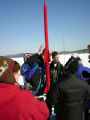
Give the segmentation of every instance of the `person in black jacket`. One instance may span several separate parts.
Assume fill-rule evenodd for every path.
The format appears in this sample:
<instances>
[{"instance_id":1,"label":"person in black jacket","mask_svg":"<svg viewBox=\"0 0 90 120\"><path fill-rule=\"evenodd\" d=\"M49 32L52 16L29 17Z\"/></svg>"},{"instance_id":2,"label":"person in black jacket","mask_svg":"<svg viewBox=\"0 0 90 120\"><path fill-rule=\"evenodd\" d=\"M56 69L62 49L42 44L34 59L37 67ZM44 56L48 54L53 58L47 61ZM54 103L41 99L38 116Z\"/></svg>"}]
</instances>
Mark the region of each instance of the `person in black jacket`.
<instances>
[{"instance_id":1,"label":"person in black jacket","mask_svg":"<svg viewBox=\"0 0 90 120\"><path fill-rule=\"evenodd\" d=\"M53 85L50 89L47 94L46 103L48 103L52 105L54 104L56 113L56 120L83 120L83 115L85 108L85 101L86 99L90 99L90 87L87 82L83 80L80 78L76 77L76 74L78 69L78 65L79 65L77 60L75 59L73 59L69 64L67 68L67 72L66 75L55 83Z\"/></svg>"},{"instance_id":2,"label":"person in black jacket","mask_svg":"<svg viewBox=\"0 0 90 120\"><path fill-rule=\"evenodd\" d=\"M46 73L46 71L45 71L45 63L44 63L44 52L45 52L45 49L43 44L42 45L40 45L40 49L39 49L39 52L32 55L30 58L27 59L27 62L29 64L29 66L32 66L36 62L36 64L38 64L39 67L41 67L42 70L41 70L41 73L40 73L41 74L41 83L42 85L41 84L37 94L36 94L38 96L44 93L44 88L45 88L46 79L44 79L44 77ZM37 75L35 75L35 77L37 79ZM44 49L43 48L44 48ZM43 86L43 87L42 87Z\"/></svg>"},{"instance_id":3,"label":"person in black jacket","mask_svg":"<svg viewBox=\"0 0 90 120\"><path fill-rule=\"evenodd\" d=\"M51 86L59 79L65 74L65 71L63 66L60 62L59 59L59 55L57 51L53 51L52 54L52 62L50 64L50 86ZM52 105L48 103L47 102L49 109L51 115L52 108ZM54 107L54 111L55 113L55 109Z\"/></svg>"},{"instance_id":4,"label":"person in black jacket","mask_svg":"<svg viewBox=\"0 0 90 120\"><path fill-rule=\"evenodd\" d=\"M50 84L52 87L52 84L56 82L59 78L61 78L62 75L66 73L65 72L63 65L62 65L59 60L59 56L58 52L54 51L52 53L52 59L53 59L51 63L50 64Z\"/></svg>"}]
</instances>

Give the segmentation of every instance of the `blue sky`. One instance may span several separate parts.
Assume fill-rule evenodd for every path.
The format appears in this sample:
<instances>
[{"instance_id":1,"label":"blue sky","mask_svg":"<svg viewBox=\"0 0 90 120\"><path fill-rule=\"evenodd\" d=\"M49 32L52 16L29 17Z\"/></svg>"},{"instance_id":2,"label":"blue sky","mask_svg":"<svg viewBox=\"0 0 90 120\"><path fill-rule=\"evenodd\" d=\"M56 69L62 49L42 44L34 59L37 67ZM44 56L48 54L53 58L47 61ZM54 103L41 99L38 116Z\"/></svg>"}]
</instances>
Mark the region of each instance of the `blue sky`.
<instances>
[{"instance_id":1,"label":"blue sky","mask_svg":"<svg viewBox=\"0 0 90 120\"><path fill-rule=\"evenodd\" d=\"M21 53L32 52L33 53L38 52L40 44L44 44L45 46L44 29L44 0L0 0L0 55L15 54ZM86 49L88 44L90 44L90 0L46 0L47 7L48 27L48 31L49 47L51 51L63 51L64 49L64 44L65 46L65 50L69 51L73 50Z\"/></svg>"}]
</instances>

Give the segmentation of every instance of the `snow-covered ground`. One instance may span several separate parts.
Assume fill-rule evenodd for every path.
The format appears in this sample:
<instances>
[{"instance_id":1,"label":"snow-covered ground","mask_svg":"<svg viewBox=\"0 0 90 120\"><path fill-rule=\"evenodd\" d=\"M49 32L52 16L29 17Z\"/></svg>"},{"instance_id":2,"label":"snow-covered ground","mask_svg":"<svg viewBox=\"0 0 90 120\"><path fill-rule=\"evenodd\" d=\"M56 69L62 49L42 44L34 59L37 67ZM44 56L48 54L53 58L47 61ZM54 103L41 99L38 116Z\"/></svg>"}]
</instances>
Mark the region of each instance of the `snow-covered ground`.
<instances>
[{"instance_id":1,"label":"snow-covered ground","mask_svg":"<svg viewBox=\"0 0 90 120\"><path fill-rule=\"evenodd\" d=\"M90 68L90 63L88 61L88 55L90 54L87 53L85 54L79 54L79 57L82 59L83 65ZM59 55L59 59L62 64L65 65L65 64L71 56L71 54L66 54L68 55ZM18 61L21 66L23 63L24 62L22 57L20 58L12 58L12 59L17 61L17 63ZM50 120L55 120L54 107L52 107L52 115L50 116ZM24 84L23 81L23 77L21 76L20 75L19 82L22 86Z\"/></svg>"}]
</instances>

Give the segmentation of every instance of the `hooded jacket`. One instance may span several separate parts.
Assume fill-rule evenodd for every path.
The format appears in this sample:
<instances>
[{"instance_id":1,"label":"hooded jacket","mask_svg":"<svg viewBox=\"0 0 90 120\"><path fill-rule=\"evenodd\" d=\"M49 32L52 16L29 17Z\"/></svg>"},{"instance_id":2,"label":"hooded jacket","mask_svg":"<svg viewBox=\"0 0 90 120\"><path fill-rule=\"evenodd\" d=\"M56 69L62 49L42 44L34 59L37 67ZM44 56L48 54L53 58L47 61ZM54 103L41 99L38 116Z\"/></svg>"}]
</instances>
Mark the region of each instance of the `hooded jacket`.
<instances>
[{"instance_id":1,"label":"hooded jacket","mask_svg":"<svg viewBox=\"0 0 90 120\"><path fill-rule=\"evenodd\" d=\"M29 69L29 66L25 58L26 52L23 57L24 61L24 63L22 64L20 72L22 76L26 75Z\"/></svg>"},{"instance_id":2,"label":"hooded jacket","mask_svg":"<svg viewBox=\"0 0 90 120\"><path fill-rule=\"evenodd\" d=\"M13 84L16 83L16 79L15 79L13 71L14 67L14 63L15 64L13 60L12 59L0 56L0 120L47 120L48 116L49 116L49 112L47 106L45 102L41 101L33 96L33 95L30 91L22 89L17 85Z\"/></svg>"},{"instance_id":3,"label":"hooded jacket","mask_svg":"<svg viewBox=\"0 0 90 120\"><path fill-rule=\"evenodd\" d=\"M34 97L32 93L30 91L21 89L18 87L20 86L8 84L0 84L0 120L47 120L47 119L49 115L49 113L46 103L41 101Z\"/></svg>"},{"instance_id":4,"label":"hooded jacket","mask_svg":"<svg viewBox=\"0 0 90 120\"><path fill-rule=\"evenodd\" d=\"M83 79L83 80L87 80L85 81L90 82L90 78L83 77L82 72L84 71L88 71L86 72L90 73L90 68L86 67L81 64L79 64L79 67L77 72L77 76Z\"/></svg>"}]
</instances>

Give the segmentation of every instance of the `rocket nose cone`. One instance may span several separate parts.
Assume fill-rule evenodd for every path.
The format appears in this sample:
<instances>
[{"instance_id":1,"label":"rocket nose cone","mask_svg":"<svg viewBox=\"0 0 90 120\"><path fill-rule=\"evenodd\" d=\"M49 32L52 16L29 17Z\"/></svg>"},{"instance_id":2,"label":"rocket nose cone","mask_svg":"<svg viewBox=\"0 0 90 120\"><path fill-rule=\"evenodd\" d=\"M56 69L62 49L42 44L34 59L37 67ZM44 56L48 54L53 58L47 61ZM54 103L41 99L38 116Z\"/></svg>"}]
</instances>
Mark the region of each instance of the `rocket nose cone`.
<instances>
[{"instance_id":1,"label":"rocket nose cone","mask_svg":"<svg viewBox=\"0 0 90 120\"><path fill-rule=\"evenodd\" d=\"M44 5L46 5L46 1L44 1Z\"/></svg>"}]
</instances>

